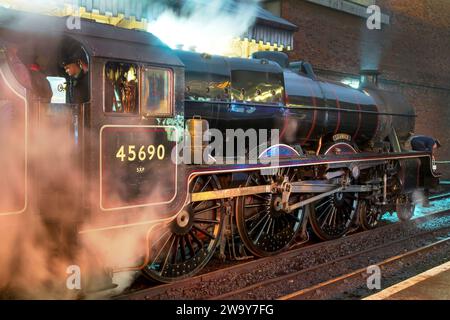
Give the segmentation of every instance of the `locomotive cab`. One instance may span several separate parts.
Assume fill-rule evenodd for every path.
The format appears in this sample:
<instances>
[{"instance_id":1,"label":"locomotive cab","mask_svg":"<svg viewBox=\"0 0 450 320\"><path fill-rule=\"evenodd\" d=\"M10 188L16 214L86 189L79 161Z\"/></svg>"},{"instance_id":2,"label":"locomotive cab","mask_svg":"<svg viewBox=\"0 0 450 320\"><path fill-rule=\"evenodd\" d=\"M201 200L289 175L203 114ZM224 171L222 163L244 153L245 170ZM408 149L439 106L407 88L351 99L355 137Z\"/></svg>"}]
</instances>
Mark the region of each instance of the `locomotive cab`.
<instances>
[{"instance_id":1,"label":"locomotive cab","mask_svg":"<svg viewBox=\"0 0 450 320\"><path fill-rule=\"evenodd\" d=\"M64 255L72 256L81 236L89 244L91 235L122 243L130 235L120 230L138 228L133 237L142 246L148 245L145 240L147 232L158 222L170 219L183 208L187 194L184 185L184 170L172 157L184 129L184 66L170 49L149 33L128 30L81 20L81 29L68 29L64 18L38 16L0 8L0 142L9 155L0 161L0 218L2 222L15 220L24 225L31 223L35 217L44 224ZM135 266L147 250L140 248L118 264L108 262L119 267ZM83 74L68 70L78 64ZM97 248L103 257L108 248Z\"/></svg>"}]
</instances>

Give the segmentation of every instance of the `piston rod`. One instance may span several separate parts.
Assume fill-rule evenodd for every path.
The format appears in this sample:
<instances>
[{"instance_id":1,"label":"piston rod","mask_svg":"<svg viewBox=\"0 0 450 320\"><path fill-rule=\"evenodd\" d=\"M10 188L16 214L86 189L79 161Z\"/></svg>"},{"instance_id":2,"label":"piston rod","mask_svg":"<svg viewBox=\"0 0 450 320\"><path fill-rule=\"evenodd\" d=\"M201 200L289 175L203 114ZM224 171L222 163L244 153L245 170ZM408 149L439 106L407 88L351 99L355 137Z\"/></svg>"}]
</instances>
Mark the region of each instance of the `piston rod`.
<instances>
[{"instance_id":1,"label":"piston rod","mask_svg":"<svg viewBox=\"0 0 450 320\"><path fill-rule=\"evenodd\" d=\"M340 192L344 191L344 187L339 187L328 192L320 194L316 196L312 197L308 199L289 206L288 208L288 212L290 212L297 209L305 206L309 204L317 201L334 194Z\"/></svg>"},{"instance_id":2,"label":"piston rod","mask_svg":"<svg viewBox=\"0 0 450 320\"><path fill-rule=\"evenodd\" d=\"M247 187L243 187L195 193L191 193L189 198L190 202L196 202L214 200L224 199L267 193L278 193L278 184L272 184L270 185L266 185ZM341 186L334 184L315 184L303 182L295 182L291 184L291 193L319 193L318 198L325 193L328 195L338 192L350 192L354 193L374 191L377 188L369 185L359 185ZM319 198L315 200L322 199Z\"/></svg>"}]
</instances>

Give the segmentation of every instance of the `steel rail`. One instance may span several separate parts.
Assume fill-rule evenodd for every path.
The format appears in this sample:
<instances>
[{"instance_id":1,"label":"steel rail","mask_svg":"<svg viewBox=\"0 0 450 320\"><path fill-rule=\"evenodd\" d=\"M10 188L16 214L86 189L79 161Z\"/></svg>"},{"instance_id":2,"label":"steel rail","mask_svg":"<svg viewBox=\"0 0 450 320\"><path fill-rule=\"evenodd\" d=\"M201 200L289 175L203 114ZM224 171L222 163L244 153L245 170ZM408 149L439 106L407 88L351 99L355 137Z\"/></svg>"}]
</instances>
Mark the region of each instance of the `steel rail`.
<instances>
[{"instance_id":1,"label":"steel rail","mask_svg":"<svg viewBox=\"0 0 450 320\"><path fill-rule=\"evenodd\" d=\"M367 268L362 268L355 271L330 280L316 285L306 289L303 289L285 296L279 298L276 300L300 300L300 298L314 293L318 290L325 291L323 290L328 290L333 286L337 286L344 283L354 279L361 278L365 275L367 275ZM374 265L376 265L381 268L385 268L393 264L422 253L430 251L438 247L446 244L450 244L450 237L440 240L428 245L415 249L403 254L397 255Z\"/></svg>"},{"instance_id":2,"label":"steel rail","mask_svg":"<svg viewBox=\"0 0 450 320\"><path fill-rule=\"evenodd\" d=\"M324 263L302 270L279 277L266 280L262 282L254 284L250 286L215 297L210 299L219 300L232 299L237 296L252 292L256 290L260 290L273 284L280 282L286 282L290 280L293 280L303 275L329 267L331 265L361 256L402 243L408 242L413 239L426 236L434 233L440 230L430 230L410 236L384 244L375 247L350 254L328 262ZM347 279L346 277L342 276L315 286L295 292L285 297L292 296L301 295L305 293L319 289L330 283L333 283L341 279ZM367 272L367 268L363 268L349 274L350 275L358 274ZM448 229L450 232L450 227L441 229L443 230ZM380 266L381 264L376 264ZM450 238L448 238L449 242Z\"/></svg>"}]
</instances>

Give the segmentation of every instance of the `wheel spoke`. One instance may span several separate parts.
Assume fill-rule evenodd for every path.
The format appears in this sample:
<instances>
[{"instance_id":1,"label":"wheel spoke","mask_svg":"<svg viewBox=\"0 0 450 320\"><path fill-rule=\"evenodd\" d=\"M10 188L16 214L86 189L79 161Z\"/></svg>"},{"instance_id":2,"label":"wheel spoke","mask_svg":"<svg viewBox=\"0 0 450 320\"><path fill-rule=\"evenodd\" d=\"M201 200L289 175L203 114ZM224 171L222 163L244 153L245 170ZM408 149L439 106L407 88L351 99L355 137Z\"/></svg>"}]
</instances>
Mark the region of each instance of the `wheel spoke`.
<instances>
[{"instance_id":1,"label":"wheel spoke","mask_svg":"<svg viewBox=\"0 0 450 320\"><path fill-rule=\"evenodd\" d=\"M156 244L160 242L164 237L170 233L170 230L165 231L155 242L154 240L154 244Z\"/></svg>"},{"instance_id":2,"label":"wheel spoke","mask_svg":"<svg viewBox=\"0 0 450 320\"><path fill-rule=\"evenodd\" d=\"M260 238L264 232L265 228L267 224L271 219L269 215L267 219L265 219L265 222L258 235L254 241L254 243L258 243L258 242Z\"/></svg>"},{"instance_id":3,"label":"wheel spoke","mask_svg":"<svg viewBox=\"0 0 450 320\"><path fill-rule=\"evenodd\" d=\"M326 225L329 225L329 223L327 223L330 219L330 217L335 209L335 207L331 207L329 211L323 220L322 225L321 223L321 228L324 229Z\"/></svg>"},{"instance_id":4,"label":"wheel spoke","mask_svg":"<svg viewBox=\"0 0 450 320\"><path fill-rule=\"evenodd\" d=\"M206 182L198 193L201 193L205 191L207 186L211 183L212 179L212 176L209 176L207 182ZM206 202L198 202L197 204L193 204L193 206L192 206L194 210L200 206L202 204Z\"/></svg>"},{"instance_id":5,"label":"wheel spoke","mask_svg":"<svg viewBox=\"0 0 450 320\"><path fill-rule=\"evenodd\" d=\"M191 192L195 192L196 188L197 185L200 179L200 177L197 177L195 183L194 184Z\"/></svg>"},{"instance_id":6,"label":"wheel spoke","mask_svg":"<svg viewBox=\"0 0 450 320\"><path fill-rule=\"evenodd\" d=\"M155 262L157 262L164 249L169 242L173 235L169 235L169 236L166 241L160 248L160 249L157 254L153 260ZM170 233L169 232L169 231L165 233L166 234Z\"/></svg>"},{"instance_id":7,"label":"wheel spoke","mask_svg":"<svg viewBox=\"0 0 450 320\"><path fill-rule=\"evenodd\" d=\"M326 210L324 210L317 215L317 220L320 221L321 221L323 216L327 217L329 213L334 207L331 204L324 209Z\"/></svg>"},{"instance_id":8,"label":"wheel spoke","mask_svg":"<svg viewBox=\"0 0 450 320\"><path fill-rule=\"evenodd\" d=\"M250 175L249 178L249 180L254 182L255 185L259 185L259 183L257 179L252 175Z\"/></svg>"},{"instance_id":9,"label":"wheel spoke","mask_svg":"<svg viewBox=\"0 0 450 320\"><path fill-rule=\"evenodd\" d=\"M266 234L269 234L270 233L270 229L272 224L275 219L270 218L269 221L269 223L267 227L267 231Z\"/></svg>"},{"instance_id":10,"label":"wheel spoke","mask_svg":"<svg viewBox=\"0 0 450 320\"><path fill-rule=\"evenodd\" d=\"M193 232L192 229L189 233L193 239L195 243L196 242L197 243L200 249L200 251L203 247L203 242L199 239L198 238Z\"/></svg>"},{"instance_id":11,"label":"wheel spoke","mask_svg":"<svg viewBox=\"0 0 450 320\"><path fill-rule=\"evenodd\" d=\"M337 227L338 213L337 215L338 210L335 210L334 214L333 215L332 224L335 229Z\"/></svg>"},{"instance_id":12,"label":"wheel spoke","mask_svg":"<svg viewBox=\"0 0 450 320\"><path fill-rule=\"evenodd\" d=\"M167 265L169 261L171 250L172 252L172 248L174 244L176 236L172 236L173 240L171 242L167 255L160 271L162 273L163 273L165 269L166 270Z\"/></svg>"},{"instance_id":13,"label":"wheel spoke","mask_svg":"<svg viewBox=\"0 0 450 320\"><path fill-rule=\"evenodd\" d=\"M216 224L216 225L220 224L220 221L216 220L208 219L199 218L195 218L194 221L195 223L212 224Z\"/></svg>"},{"instance_id":14,"label":"wheel spoke","mask_svg":"<svg viewBox=\"0 0 450 320\"><path fill-rule=\"evenodd\" d=\"M332 199L328 198L327 200L322 203L318 206L317 205L316 210L321 208L322 207L326 204L331 202Z\"/></svg>"},{"instance_id":15,"label":"wheel spoke","mask_svg":"<svg viewBox=\"0 0 450 320\"><path fill-rule=\"evenodd\" d=\"M177 258L178 254L178 250L180 242L180 236L175 236L175 241L173 249L174 254L173 254L171 263L174 264L176 263Z\"/></svg>"},{"instance_id":16,"label":"wheel spoke","mask_svg":"<svg viewBox=\"0 0 450 320\"><path fill-rule=\"evenodd\" d=\"M259 225L261 225L264 220L266 220L267 216L268 218L270 213L267 213L263 218L259 220L255 226L249 231L249 235L253 234L256 229L257 229Z\"/></svg>"},{"instance_id":17,"label":"wheel spoke","mask_svg":"<svg viewBox=\"0 0 450 320\"><path fill-rule=\"evenodd\" d=\"M200 193L205 191L207 186L208 186L212 179L212 176L209 176L207 181L202 188L200 192Z\"/></svg>"},{"instance_id":18,"label":"wheel spoke","mask_svg":"<svg viewBox=\"0 0 450 320\"><path fill-rule=\"evenodd\" d=\"M268 213L269 211L269 209L267 208L264 210L259 211L255 214L254 214L247 218L246 216L245 221L247 223L252 221L260 217L262 213Z\"/></svg>"},{"instance_id":19,"label":"wheel spoke","mask_svg":"<svg viewBox=\"0 0 450 320\"><path fill-rule=\"evenodd\" d=\"M181 256L183 262L186 261L186 253L185 248L186 250L186 245L185 236L181 236L180 242Z\"/></svg>"},{"instance_id":20,"label":"wheel spoke","mask_svg":"<svg viewBox=\"0 0 450 320\"><path fill-rule=\"evenodd\" d=\"M212 240L214 240L217 238L206 231L202 229L197 226L194 225L193 228L194 229L208 237Z\"/></svg>"},{"instance_id":21,"label":"wheel spoke","mask_svg":"<svg viewBox=\"0 0 450 320\"><path fill-rule=\"evenodd\" d=\"M331 226L331 225L333 218L334 217L337 210L336 206L335 208L334 206L333 208L329 214L328 215L326 221L327 221L327 225L330 226Z\"/></svg>"},{"instance_id":22,"label":"wheel spoke","mask_svg":"<svg viewBox=\"0 0 450 320\"><path fill-rule=\"evenodd\" d=\"M279 219L273 219L272 230L271 235L274 236L275 232L275 227L278 220Z\"/></svg>"},{"instance_id":23,"label":"wheel spoke","mask_svg":"<svg viewBox=\"0 0 450 320\"><path fill-rule=\"evenodd\" d=\"M195 211L194 209L194 215L199 215L206 212L210 211L215 210L221 207L221 205L220 204L216 204L216 205L210 208L203 209L199 211Z\"/></svg>"},{"instance_id":24,"label":"wheel spoke","mask_svg":"<svg viewBox=\"0 0 450 320\"><path fill-rule=\"evenodd\" d=\"M190 235L185 235L186 241L190 254L190 258L194 257L195 253L195 250L194 250L192 242L189 236Z\"/></svg>"},{"instance_id":25,"label":"wheel spoke","mask_svg":"<svg viewBox=\"0 0 450 320\"><path fill-rule=\"evenodd\" d=\"M255 204L245 205L245 208L256 208L264 206L268 206L268 204L267 203L263 203L261 204Z\"/></svg>"},{"instance_id":26,"label":"wheel spoke","mask_svg":"<svg viewBox=\"0 0 450 320\"><path fill-rule=\"evenodd\" d=\"M257 194L255 194L251 196L258 198L259 198L267 202L270 201L265 197L264 196Z\"/></svg>"}]
</instances>

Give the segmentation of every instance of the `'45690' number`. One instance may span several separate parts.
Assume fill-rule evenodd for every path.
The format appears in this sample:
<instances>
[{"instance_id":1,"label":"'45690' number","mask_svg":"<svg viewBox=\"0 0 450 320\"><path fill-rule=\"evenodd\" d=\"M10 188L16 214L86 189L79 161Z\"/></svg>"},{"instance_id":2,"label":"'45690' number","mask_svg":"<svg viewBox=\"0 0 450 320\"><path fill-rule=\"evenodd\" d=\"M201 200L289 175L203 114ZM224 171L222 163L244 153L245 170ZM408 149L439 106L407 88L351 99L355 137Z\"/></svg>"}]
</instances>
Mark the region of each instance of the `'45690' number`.
<instances>
[{"instance_id":1,"label":"'45690' number","mask_svg":"<svg viewBox=\"0 0 450 320\"><path fill-rule=\"evenodd\" d=\"M120 147L116 154L116 158L123 162L127 161L132 162L138 160L142 162L147 161L156 160L164 160L166 154L165 145L160 145L156 146L154 145L144 146L138 147L140 146L130 145L128 147L124 146Z\"/></svg>"}]
</instances>

